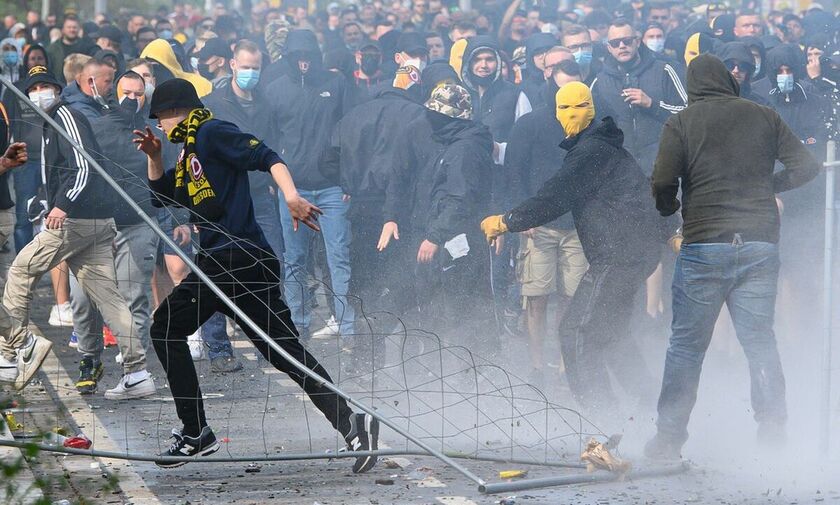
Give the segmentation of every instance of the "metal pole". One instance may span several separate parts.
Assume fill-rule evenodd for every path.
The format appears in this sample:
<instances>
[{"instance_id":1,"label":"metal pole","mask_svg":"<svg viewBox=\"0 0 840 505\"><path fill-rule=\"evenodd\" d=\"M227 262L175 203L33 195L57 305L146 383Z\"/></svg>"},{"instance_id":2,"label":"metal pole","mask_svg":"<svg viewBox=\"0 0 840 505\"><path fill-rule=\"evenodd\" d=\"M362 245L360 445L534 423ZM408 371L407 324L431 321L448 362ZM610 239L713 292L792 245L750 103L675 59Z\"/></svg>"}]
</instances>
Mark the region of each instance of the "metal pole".
<instances>
[{"instance_id":1,"label":"metal pole","mask_svg":"<svg viewBox=\"0 0 840 505\"><path fill-rule=\"evenodd\" d=\"M45 24L46 22L46 18L49 14L50 8L50 0L42 0L41 5L41 19Z\"/></svg>"},{"instance_id":2,"label":"metal pole","mask_svg":"<svg viewBox=\"0 0 840 505\"><path fill-rule=\"evenodd\" d=\"M91 164L98 173L138 215L185 263L199 278L241 321L255 332L270 347L302 372L362 411L374 417L430 454L439 459L478 485L484 485L483 480L461 465L441 452L435 449L369 407L359 402L332 383L328 381L298 361L266 334L264 330L257 325L235 304L225 294L193 261L171 238L158 227L156 219L149 217L95 160L89 153L85 150L57 123L41 109L33 104L25 94L4 77L0 77L0 82L31 108L63 137L86 160Z\"/></svg>"},{"instance_id":3,"label":"metal pole","mask_svg":"<svg viewBox=\"0 0 840 505\"><path fill-rule=\"evenodd\" d=\"M645 470L633 471L623 476L616 473L601 471L593 473L567 475L563 476L521 480L510 482L491 483L479 486L479 492L486 494L504 493L548 487L600 482L610 482L625 479L637 479L672 475L685 472L690 468L688 462L681 462L676 464L658 467L653 467Z\"/></svg>"},{"instance_id":4,"label":"metal pole","mask_svg":"<svg viewBox=\"0 0 840 505\"><path fill-rule=\"evenodd\" d=\"M831 407L831 387L832 347L833 334L832 329L832 303L834 225L835 211L835 198L834 193L835 175L835 152L836 146L834 141L828 141L825 167L826 187L824 246L823 313L823 340L821 381L820 420L820 445L822 454L828 454L830 441Z\"/></svg>"}]
</instances>

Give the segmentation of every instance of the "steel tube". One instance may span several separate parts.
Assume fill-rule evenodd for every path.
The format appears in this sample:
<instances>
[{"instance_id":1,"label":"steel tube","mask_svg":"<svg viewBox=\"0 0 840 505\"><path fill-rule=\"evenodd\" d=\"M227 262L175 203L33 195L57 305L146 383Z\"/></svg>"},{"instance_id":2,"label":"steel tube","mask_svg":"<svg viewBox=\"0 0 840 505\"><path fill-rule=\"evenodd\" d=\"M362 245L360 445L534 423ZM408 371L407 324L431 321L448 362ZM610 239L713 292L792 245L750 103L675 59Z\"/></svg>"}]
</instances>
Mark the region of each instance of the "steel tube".
<instances>
[{"instance_id":1,"label":"steel tube","mask_svg":"<svg viewBox=\"0 0 840 505\"><path fill-rule=\"evenodd\" d=\"M490 483L479 486L478 491L485 494L495 494L549 487L601 482L610 482L619 480L623 477L619 474L603 471L591 473L567 475L563 476L520 480L508 482ZM624 476L625 479L635 479L665 476L686 472L690 467L686 461L676 464L645 469L636 471L632 471Z\"/></svg>"},{"instance_id":2,"label":"steel tube","mask_svg":"<svg viewBox=\"0 0 840 505\"><path fill-rule=\"evenodd\" d=\"M821 370L820 427L820 449L823 454L827 454L830 447L831 404L831 377L833 337L832 324L833 294L833 256L835 204L834 190L835 178L835 141L828 141L825 166L826 188L826 205L825 212L824 247L823 310L823 342Z\"/></svg>"}]
</instances>

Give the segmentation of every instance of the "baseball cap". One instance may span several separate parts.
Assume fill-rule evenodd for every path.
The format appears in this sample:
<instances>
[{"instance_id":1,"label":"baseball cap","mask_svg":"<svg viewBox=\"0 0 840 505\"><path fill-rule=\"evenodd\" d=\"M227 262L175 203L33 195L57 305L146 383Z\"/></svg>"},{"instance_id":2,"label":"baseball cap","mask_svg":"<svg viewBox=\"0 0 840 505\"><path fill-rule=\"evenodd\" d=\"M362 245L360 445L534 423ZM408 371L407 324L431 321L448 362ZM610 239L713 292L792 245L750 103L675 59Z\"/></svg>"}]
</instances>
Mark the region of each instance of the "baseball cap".
<instances>
[{"instance_id":1,"label":"baseball cap","mask_svg":"<svg viewBox=\"0 0 840 505\"><path fill-rule=\"evenodd\" d=\"M174 109L185 108L190 109L203 108L204 106L198 96L194 86L189 81L179 78L174 78L163 83L156 87L153 93L150 109L149 117L153 119L157 119L157 114L162 111Z\"/></svg>"},{"instance_id":2,"label":"baseball cap","mask_svg":"<svg viewBox=\"0 0 840 505\"><path fill-rule=\"evenodd\" d=\"M198 54L199 60L205 61L214 56L220 56L227 60L231 59L233 56L229 42L219 37L208 39Z\"/></svg>"}]
</instances>

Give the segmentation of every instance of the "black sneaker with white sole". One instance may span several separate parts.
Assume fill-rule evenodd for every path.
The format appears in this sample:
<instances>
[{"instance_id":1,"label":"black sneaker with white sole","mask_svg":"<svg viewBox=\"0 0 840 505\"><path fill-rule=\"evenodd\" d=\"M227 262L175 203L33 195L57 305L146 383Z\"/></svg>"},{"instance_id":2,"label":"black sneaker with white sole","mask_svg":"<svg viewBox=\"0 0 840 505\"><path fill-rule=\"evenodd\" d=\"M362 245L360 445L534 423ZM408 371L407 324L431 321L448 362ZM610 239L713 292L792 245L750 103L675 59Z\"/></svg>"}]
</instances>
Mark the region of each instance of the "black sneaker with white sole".
<instances>
[{"instance_id":1,"label":"black sneaker with white sole","mask_svg":"<svg viewBox=\"0 0 840 505\"><path fill-rule=\"evenodd\" d=\"M349 451L374 451L378 450L379 425L379 420L369 414L362 413L360 414L352 414L350 418L351 428L350 432L345 438ZM353 466L353 473L365 473L374 467L378 459L376 456L359 456L356 460Z\"/></svg>"},{"instance_id":2,"label":"black sneaker with white sole","mask_svg":"<svg viewBox=\"0 0 840 505\"><path fill-rule=\"evenodd\" d=\"M172 429L172 436L175 440L171 445L168 450L160 454L161 457L174 456L178 457L203 456L207 456L216 452L221 448L209 426L205 426L198 437L191 437L182 435L179 429ZM159 460L155 462L157 466L164 468L173 468L185 465L187 461L171 461Z\"/></svg>"}]
</instances>

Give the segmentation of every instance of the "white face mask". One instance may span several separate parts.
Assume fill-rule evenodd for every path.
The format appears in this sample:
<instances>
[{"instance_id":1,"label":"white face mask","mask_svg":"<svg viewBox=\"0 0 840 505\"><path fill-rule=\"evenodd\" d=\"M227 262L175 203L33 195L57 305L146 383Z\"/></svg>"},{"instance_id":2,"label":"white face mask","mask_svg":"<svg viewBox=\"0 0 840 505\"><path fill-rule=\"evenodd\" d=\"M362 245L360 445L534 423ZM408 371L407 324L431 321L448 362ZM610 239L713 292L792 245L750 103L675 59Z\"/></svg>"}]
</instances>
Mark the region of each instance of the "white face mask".
<instances>
[{"instance_id":1,"label":"white face mask","mask_svg":"<svg viewBox=\"0 0 840 505\"><path fill-rule=\"evenodd\" d=\"M145 88L144 92L146 100L150 103L151 103L152 96L155 88L155 86L148 82L145 83Z\"/></svg>"},{"instance_id":2,"label":"white face mask","mask_svg":"<svg viewBox=\"0 0 840 505\"><path fill-rule=\"evenodd\" d=\"M413 66L422 72L426 66L426 62L419 58L410 58L405 60L402 66L404 67L409 66Z\"/></svg>"},{"instance_id":3,"label":"white face mask","mask_svg":"<svg viewBox=\"0 0 840 505\"><path fill-rule=\"evenodd\" d=\"M54 89L46 89L41 91L34 91L29 93L30 100L37 106L43 110L47 110L53 106L57 101Z\"/></svg>"}]
</instances>

